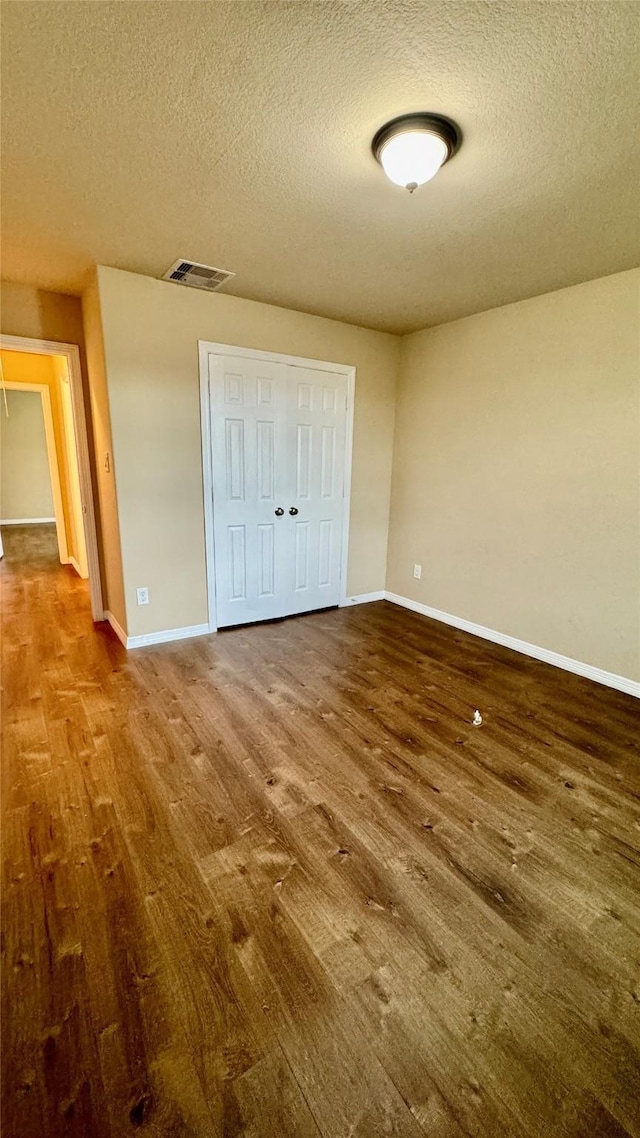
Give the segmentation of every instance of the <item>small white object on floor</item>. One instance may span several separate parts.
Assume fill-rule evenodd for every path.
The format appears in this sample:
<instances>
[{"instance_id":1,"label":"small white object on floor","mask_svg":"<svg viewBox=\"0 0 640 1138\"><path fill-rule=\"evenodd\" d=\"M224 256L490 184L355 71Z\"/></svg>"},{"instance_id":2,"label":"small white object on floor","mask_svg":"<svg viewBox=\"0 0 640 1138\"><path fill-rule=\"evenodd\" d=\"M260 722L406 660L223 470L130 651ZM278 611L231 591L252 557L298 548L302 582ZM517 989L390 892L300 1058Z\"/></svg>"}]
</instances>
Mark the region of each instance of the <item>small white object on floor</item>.
<instances>
[{"instance_id":1,"label":"small white object on floor","mask_svg":"<svg viewBox=\"0 0 640 1138\"><path fill-rule=\"evenodd\" d=\"M473 718L473 725L478 726L482 724L483 720L482 716L479 710L475 710Z\"/></svg>"}]
</instances>

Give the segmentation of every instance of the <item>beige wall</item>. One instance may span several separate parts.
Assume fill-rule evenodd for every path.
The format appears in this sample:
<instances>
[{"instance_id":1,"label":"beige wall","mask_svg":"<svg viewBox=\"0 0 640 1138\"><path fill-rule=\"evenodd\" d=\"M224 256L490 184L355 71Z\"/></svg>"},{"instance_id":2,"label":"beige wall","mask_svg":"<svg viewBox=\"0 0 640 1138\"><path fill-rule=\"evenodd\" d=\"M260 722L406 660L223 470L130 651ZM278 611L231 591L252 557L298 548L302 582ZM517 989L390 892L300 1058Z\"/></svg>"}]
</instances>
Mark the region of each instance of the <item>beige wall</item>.
<instances>
[{"instance_id":1,"label":"beige wall","mask_svg":"<svg viewBox=\"0 0 640 1138\"><path fill-rule=\"evenodd\" d=\"M394 336L221 294L213 296L122 271L100 267L98 277L108 383L129 635L204 623L207 619L199 400L198 339L208 340L356 366L357 367L348 588L352 595L384 588L396 379L399 344ZM148 585L152 603L142 608L136 606L135 588Z\"/></svg>"},{"instance_id":2,"label":"beige wall","mask_svg":"<svg viewBox=\"0 0 640 1138\"><path fill-rule=\"evenodd\" d=\"M0 285L0 326L3 334L78 344L82 351L84 342L81 300L77 297L50 292L28 285L2 281Z\"/></svg>"},{"instance_id":3,"label":"beige wall","mask_svg":"<svg viewBox=\"0 0 640 1138\"><path fill-rule=\"evenodd\" d=\"M4 402L0 408L0 517L3 521L18 519L53 519L54 510L41 396L36 392L9 390L5 393L9 415L5 414Z\"/></svg>"},{"instance_id":4,"label":"beige wall","mask_svg":"<svg viewBox=\"0 0 640 1138\"><path fill-rule=\"evenodd\" d=\"M633 270L492 311L404 338L396 425L387 582L389 591L615 673L640 680L640 361L638 331L639 270ZM422 580L412 579L414 562L422 564Z\"/></svg>"}]
</instances>

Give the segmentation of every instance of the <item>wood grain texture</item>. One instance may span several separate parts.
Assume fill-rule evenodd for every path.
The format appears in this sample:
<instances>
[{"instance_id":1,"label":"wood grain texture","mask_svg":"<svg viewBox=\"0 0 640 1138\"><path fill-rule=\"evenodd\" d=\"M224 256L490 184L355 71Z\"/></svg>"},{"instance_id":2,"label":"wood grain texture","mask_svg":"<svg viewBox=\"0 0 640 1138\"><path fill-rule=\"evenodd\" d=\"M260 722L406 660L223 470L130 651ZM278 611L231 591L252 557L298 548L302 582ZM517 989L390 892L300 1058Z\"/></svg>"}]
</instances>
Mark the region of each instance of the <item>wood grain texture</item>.
<instances>
[{"instance_id":1,"label":"wood grain texture","mask_svg":"<svg viewBox=\"0 0 640 1138\"><path fill-rule=\"evenodd\" d=\"M42 526L8 531L2 568L4 717L3 800L3 1134L10 1138L123 1138L140 1133L158 1138L383 1138L620 1138L640 1135L640 784L638 704L628 697L382 602L126 653L109 628L91 626L86 584L56 562L54 529ZM485 717L481 728L470 723L476 706Z\"/></svg>"}]
</instances>

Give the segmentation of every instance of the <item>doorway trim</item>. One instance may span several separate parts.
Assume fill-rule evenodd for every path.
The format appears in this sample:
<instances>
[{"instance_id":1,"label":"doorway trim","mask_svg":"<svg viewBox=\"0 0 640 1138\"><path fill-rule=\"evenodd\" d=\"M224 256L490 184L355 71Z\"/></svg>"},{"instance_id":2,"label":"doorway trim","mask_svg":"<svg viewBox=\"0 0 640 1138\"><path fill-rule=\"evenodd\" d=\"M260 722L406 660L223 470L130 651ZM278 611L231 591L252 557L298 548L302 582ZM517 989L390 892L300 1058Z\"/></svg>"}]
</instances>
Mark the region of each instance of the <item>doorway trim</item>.
<instances>
[{"instance_id":1,"label":"doorway trim","mask_svg":"<svg viewBox=\"0 0 640 1138\"><path fill-rule=\"evenodd\" d=\"M208 617L208 632L217 632L216 611L216 581L215 570L213 478L210 421L209 375L208 358L210 354L242 357L313 369L347 376L347 400L345 430L344 507L343 512L339 608L349 604L347 592L347 581L350 523L356 368L350 365L345 365L245 347L198 340L202 463Z\"/></svg>"},{"instance_id":2,"label":"doorway trim","mask_svg":"<svg viewBox=\"0 0 640 1138\"><path fill-rule=\"evenodd\" d=\"M98 548L92 480L89 456L88 439L79 349L77 345L40 339L0 334L0 349L47 356L63 356L67 363L72 403L74 430L79 470L81 500L89 576L89 583L92 617L95 622L104 620L104 608ZM21 388L27 389L27 384L20 384Z\"/></svg>"}]
</instances>

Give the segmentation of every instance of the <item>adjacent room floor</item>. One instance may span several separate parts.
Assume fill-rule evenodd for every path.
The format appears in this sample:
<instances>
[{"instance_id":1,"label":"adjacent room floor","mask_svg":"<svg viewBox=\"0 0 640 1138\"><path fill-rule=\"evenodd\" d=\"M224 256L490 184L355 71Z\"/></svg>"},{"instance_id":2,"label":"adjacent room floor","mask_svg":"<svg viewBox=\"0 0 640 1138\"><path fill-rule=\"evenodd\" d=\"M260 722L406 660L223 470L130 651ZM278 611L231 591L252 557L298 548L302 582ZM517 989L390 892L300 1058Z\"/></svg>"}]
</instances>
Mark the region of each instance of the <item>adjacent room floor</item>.
<instances>
[{"instance_id":1,"label":"adjacent room floor","mask_svg":"<svg viewBox=\"0 0 640 1138\"><path fill-rule=\"evenodd\" d=\"M614 1138L640 1134L639 704L617 693L381 602L127 653L107 626L91 626L86 584L57 562L52 528L7 529L2 576L4 623L4 1133L9 1138L123 1138L127 1135L190 1136L509 1138ZM476 707L485 721L471 725Z\"/></svg>"}]
</instances>

